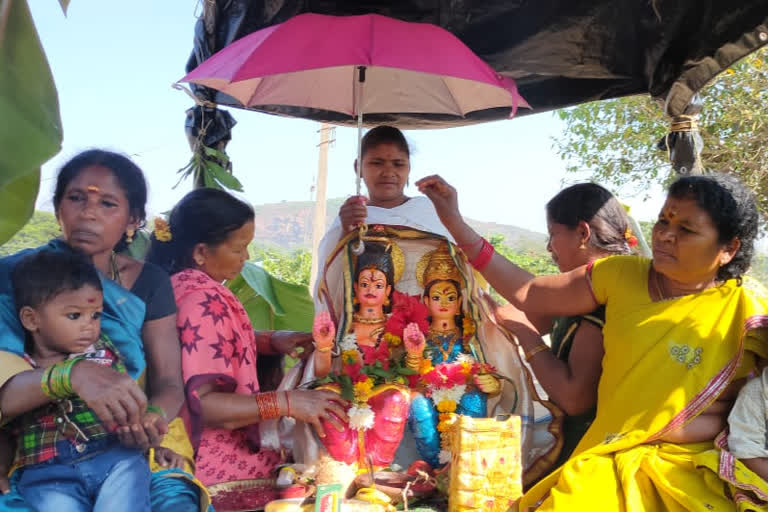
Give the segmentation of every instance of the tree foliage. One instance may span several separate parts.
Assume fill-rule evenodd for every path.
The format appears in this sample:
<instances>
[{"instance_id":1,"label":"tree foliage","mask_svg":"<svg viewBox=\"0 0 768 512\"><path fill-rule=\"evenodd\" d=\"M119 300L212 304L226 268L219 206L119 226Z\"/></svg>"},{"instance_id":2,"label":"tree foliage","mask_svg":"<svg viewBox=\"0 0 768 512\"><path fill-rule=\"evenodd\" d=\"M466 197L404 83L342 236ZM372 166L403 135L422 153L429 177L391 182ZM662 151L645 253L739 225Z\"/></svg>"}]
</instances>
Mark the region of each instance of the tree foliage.
<instances>
[{"instance_id":1,"label":"tree foliage","mask_svg":"<svg viewBox=\"0 0 768 512\"><path fill-rule=\"evenodd\" d=\"M50 240L60 235L59 226L53 213L42 211L35 211L30 221L8 241L0 246L0 256L4 256L13 254L23 249L38 247L46 243Z\"/></svg>"},{"instance_id":2,"label":"tree foliage","mask_svg":"<svg viewBox=\"0 0 768 512\"><path fill-rule=\"evenodd\" d=\"M588 172L592 180L625 192L636 194L647 190L649 182L665 184L675 177L666 152L657 150L655 145L667 132L669 120L663 113L662 108L648 96L634 96L590 103L559 111L557 115L566 123L563 133L553 141L555 150L567 164L570 172ZM701 93L703 108L699 121L699 126L704 145L702 160L704 167L710 171L729 172L738 176L756 192L762 213L768 212L768 123L764 108L768 99L768 47L747 57L721 75Z\"/></svg>"},{"instance_id":3,"label":"tree foliage","mask_svg":"<svg viewBox=\"0 0 768 512\"><path fill-rule=\"evenodd\" d=\"M542 251L528 250L519 250L504 244L505 236L498 234L491 234L486 237L497 252L522 268L535 275L554 274L560 272L549 255L542 247ZM493 288L490 291L493 298L498 302L507 302Z\"/></svg>"},{"instance_id":4,"label":"tree foliage","mask_svg":"<svg viewBox=\"0 0 768 512\"><path fill-rule=\"evenodd\" d=\"M286 282L296 284L307 286L309 285L311 269L311 252L305 249L298 249L292 252L284 251L269 247L262 247L253 245L251 249L251 259L257 262L268 272L273 276Z\"/></svg>"}]
</instances>

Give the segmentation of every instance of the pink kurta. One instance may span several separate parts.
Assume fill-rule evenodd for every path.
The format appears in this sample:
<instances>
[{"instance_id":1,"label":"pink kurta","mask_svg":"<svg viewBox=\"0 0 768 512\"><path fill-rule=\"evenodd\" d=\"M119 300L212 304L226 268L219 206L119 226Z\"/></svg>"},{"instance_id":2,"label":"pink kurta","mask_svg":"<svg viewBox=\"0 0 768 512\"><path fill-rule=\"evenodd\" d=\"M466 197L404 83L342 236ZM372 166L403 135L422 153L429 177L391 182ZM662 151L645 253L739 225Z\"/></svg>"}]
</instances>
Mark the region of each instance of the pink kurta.
<instances>
[{"instance_id":1,"label":"pink kurta","mask_svg":"<svg viewBox=\"0 0 768 512\"><path fill-rule=\"evenodd\" d=\"M217 391L252 395L259 391L256 362L257 354L255 338L251 323L239 300L226 288L201 271L188 269L171 276L171 280L178 308L177 323L182 349L182 368L190 416L190 429L196 449L196 477L206 485L242 479L266 478L272 476L275 468L282 461L279 453L269 450L258 451L258 425L232 430L206 427L202 426L200 404L197 389L206 384L213 384Z\"/></svg>"}]
</instances>

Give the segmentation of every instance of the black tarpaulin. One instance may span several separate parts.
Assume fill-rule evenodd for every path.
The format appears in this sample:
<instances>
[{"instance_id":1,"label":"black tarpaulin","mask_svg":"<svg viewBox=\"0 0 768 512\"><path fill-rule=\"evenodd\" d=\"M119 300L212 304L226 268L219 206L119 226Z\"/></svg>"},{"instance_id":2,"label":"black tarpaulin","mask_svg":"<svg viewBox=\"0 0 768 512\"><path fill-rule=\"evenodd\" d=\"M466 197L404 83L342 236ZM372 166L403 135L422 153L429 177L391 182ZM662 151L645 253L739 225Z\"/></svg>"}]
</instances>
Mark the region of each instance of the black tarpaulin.
<instances>
[{"instance_id":1,"label":"black tarpaulin","mask_svg":"<svg viewBox=\"0 0 768 512\"><path fill-rule=\"evenodd\" d=\"M498 71L515 79L522 94L533 108L530 112L522 108L517 115L540 112L590 101L643 93L666 99L667 112L672 116L682 115L694 94L732 63L768 42L768 0L734 2L730 0L539 0L535 1L471 0L332 1L314 0L218 0L204 2L204 13L195 28L195 46L187 65L187 71L229 43L251 32L282 21L302 12L342 15L377 13L405 20L434 23L451 31ZM406 116L396 114L366 118L370 122L390 122L406 128L414 124L436 127L451 125L439 117L414 115ZM343 124L347 120L323 111L274 105L271 109L275 113ZM225 105L240 107L234 99L201 87L193 87L201 99ZM508 110L500 109L466 121L474 122L506 118Z\"/></svg>"}]
</instances>

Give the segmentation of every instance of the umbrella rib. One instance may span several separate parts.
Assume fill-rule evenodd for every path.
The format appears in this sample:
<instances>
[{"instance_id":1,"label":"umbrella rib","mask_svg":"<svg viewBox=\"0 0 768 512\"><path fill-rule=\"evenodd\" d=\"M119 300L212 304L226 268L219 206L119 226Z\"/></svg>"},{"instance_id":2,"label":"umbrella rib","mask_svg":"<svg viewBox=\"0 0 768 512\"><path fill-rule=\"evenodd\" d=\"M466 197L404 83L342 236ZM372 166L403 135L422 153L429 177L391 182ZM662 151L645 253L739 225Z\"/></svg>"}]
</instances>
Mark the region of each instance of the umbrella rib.
<instances>
[{"instance_id":1,"label":"umbrella rib","mask_svg":"<svg viewBox=\"0 0 768 512\"><path fill-rule=\"evenodd\" d=\"M442 84L444 88L448 91L449 95L461 117L464 117L465 113L461 105L460 105L451 88L445 81L445 77L441 77L440 83Z\"/></svg>"},{"instance_id":2,"label":"umbrella rib","mask_svg":"<svg viewBox=\"0 0 768 512\"><path fill-rule=\"evenodd\" d=\"M247 107L251 106L254 96L255 98L257 94L262 87L264 83L268 77L264 76L265 77L261 77L259 82L255 89L253 91L248 100L248 103L243 106Z\"/></svg>"}]
</instances>

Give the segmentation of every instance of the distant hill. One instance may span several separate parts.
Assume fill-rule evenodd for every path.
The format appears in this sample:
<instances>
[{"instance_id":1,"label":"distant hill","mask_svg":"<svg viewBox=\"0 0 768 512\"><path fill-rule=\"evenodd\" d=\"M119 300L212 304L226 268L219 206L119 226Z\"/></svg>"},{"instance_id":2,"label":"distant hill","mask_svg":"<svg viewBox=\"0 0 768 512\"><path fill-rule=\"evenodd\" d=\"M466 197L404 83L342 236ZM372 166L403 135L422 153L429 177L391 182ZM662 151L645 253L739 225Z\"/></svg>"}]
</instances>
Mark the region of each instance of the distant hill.
<instances>
[{"instance_id":1,"label":"distant hill","mask_svg":"<svg viewBox=\"0 0 768 512\"><path fill-rule=\"evenodd\" d=\"M314 209L314 202L286 202L267 204L256 206L255 231L255 240L258 244L291 250L310 247L312 240L312 221ZM502 234L505 238L505 244L515 249L529 251L540 252L545 251L546 235L509 225L485 222L468 219L469 224L481 234ZM344 198L337 198L327 200L327 210L326 226L329 226L337 215L340 207L343 203Z\"/></svg>"}]
</instances>

